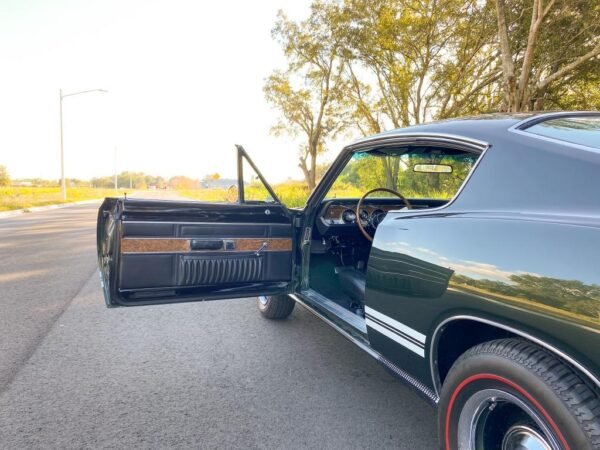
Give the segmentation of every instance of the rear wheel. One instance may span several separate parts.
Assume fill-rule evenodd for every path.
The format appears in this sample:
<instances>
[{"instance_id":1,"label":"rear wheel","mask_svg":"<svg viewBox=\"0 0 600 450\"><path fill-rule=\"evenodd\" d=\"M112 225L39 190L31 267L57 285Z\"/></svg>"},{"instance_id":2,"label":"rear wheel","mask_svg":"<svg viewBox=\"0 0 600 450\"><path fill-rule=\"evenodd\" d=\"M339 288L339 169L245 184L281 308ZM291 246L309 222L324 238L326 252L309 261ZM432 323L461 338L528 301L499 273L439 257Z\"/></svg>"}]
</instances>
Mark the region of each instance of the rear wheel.
<instances>
[{"instance_id":1,"label":"rear wheel","mask_svg":"<svg viewBox=\"0 0 600 450\"><path fill-rule=\"evenodd\" d=\"M296 302L286 295L277 295L275 296L259 296L257 300L259 310L262 315L270 319L283 319L289 316L293 310Z\"/></svg>"},{"instance_id":2,"label":"rear wheel","mask_svg":"<svg viewBox=\"0 0 600 450\"><path fill-rule=\"evenodd\" d=\"M502 339L481 344L470 349L455 362L444 381L438 413L438 424L442 448L449 450L497 449L502 450L570 450L600 449L600 402L597 394L574 369L564 363L547 350L520 339Z\"/></svg>"}]
</instances>

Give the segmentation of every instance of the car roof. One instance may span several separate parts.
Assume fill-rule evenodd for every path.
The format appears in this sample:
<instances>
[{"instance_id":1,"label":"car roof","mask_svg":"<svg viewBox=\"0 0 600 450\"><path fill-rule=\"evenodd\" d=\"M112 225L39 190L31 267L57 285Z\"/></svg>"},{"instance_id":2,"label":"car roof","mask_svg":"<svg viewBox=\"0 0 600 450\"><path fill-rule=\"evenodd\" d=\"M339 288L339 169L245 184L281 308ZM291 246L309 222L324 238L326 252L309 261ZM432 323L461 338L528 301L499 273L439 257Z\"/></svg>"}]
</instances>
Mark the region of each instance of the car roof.
<instances>
[{"instance_id":1,"label":"car roof","mask_svg":"<svg viewBox=\"0 0 600 450\"><path fill-rule=\"evenodd\" d=\"M351 145L364 143L382 138L415 134L439 134L459 136L489 143L509 133L510 129L524 126L553 118L566 117L574 117L592 115L600 115L599 111L554 111L550 112L506 113L483 114L478 116L465 117L442 120L391 130L357 140Z\"/></svg>"}]
</instances>

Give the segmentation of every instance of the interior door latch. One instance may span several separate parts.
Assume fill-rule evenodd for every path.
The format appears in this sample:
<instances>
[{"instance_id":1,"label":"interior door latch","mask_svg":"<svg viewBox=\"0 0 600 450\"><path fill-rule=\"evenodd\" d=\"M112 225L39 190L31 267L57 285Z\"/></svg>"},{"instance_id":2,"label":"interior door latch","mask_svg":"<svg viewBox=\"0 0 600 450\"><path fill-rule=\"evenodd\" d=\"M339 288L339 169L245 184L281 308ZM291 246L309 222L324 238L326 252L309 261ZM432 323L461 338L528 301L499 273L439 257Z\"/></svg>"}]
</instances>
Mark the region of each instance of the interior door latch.
<instances>
[{"instance_id":1,"label":"interior door latch","mask_svg":"<svg viewBox=\"0 0 600 450\"><path fill-rule=\"evenodd\" d=\"M311 227L306 227L304 230L302 242L304 246L305 245L309 244L311 239L312 231Z\"/></svg>"}]
</instances>

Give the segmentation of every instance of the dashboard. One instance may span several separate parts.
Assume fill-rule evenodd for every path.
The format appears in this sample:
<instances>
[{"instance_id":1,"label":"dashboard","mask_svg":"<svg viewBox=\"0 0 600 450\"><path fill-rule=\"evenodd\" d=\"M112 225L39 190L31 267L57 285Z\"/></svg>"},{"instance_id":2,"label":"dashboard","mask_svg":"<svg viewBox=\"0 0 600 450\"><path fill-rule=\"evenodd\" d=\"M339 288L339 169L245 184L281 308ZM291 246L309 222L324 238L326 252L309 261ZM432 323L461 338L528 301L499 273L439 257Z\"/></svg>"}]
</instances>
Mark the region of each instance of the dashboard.
<instances>
[{"instance_id":1,"label":"dashboard","mask_svg":"<svg viewBox=\"0 0 600 450\"><path fill-rule=\"evenodd\" d=\"M354 233L358 231L357 224L357 220L361 220L362 226L369 226L376 228L390 210L401 210L406 208L402 200L395 198L383 199L379 198L365 199L357 217L356 210L358 199L341 199L325 200L322 205L317 217L317 228L321 235L325 236L330 235L340 235ZM440 200L420 199L410 200L413 209L425 209L444 205L446 201Z\"/></svg>"},{"instance_id":2,"label":"dashboard","mask_svg":"<svg viewBox=\"0 0 600 450\"><path fill-rule=\"evenodd\" d=\"M342 204L331 204L323 211L322 220L329 225L355 224L357 220L356 208L356 204L351 206ZM396 205L368 204L363 204L359 213L359 217L363 225L367 225L381 216L392 210L402 209L406 205L402 204Z\"/></svg>"}]
</instances>

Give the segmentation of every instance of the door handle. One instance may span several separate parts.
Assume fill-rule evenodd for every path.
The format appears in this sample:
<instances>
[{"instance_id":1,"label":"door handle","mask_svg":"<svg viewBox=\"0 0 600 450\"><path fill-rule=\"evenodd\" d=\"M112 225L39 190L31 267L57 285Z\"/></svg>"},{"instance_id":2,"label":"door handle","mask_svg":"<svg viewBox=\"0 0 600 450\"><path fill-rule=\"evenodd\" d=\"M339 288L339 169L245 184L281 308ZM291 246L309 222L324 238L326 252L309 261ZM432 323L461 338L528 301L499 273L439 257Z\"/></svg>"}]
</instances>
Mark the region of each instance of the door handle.
<instances>
[{"instance_id":1,"label":"door handle","mask_svg":"<svg viewBox=\"0 0 600 450\"><path fill-rule=\"evenodd\" d=\"M224 240L206 239L192 239L190 243L190 250L219 250L223 249L224 245Z\"/></svg>"},{"instance_id":2,"label":"door handle","mask_svg":"<svg viewBox=\"0 0 600 450\"><path fill-rule=\"evenodd\" d=\"M268 247L268 242L266 241L264 241L259 248L255 251L255 255L258 256L260 256L260 253Z\"/></svg>"}]
</instances>

